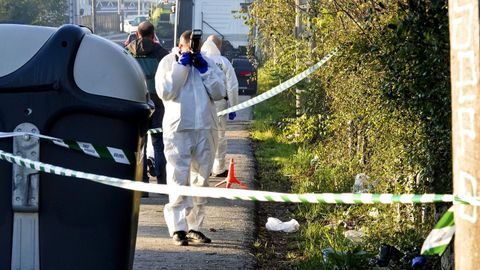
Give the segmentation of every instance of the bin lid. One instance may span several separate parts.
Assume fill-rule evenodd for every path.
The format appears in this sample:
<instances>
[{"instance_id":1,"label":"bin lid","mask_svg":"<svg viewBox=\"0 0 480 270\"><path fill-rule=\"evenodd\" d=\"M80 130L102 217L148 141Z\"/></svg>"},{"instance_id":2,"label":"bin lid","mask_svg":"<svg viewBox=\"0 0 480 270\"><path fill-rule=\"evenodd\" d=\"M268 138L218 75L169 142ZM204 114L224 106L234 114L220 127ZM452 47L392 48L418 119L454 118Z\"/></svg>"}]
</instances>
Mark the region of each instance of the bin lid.
<instances>
[{"instance_id":1,"label":"bin lid","mask_svg":"<svg viewBox=\"0 0 480 270\"><path fill-rule=\"evenodd\" d=\"M109 40L93 34L86 28L82 28L85 34L80 42L73 65L73 78L79 89L89 94L109 97L144 103L147 99L147 90L145 78L142 70L137 61L120 46ZM0 36L5 37L5 42L0 42L0 77L8 75L19 69L33 58L56 32L58 28L12 24L0 24Z\"/></svg>"},{"instance_id":2,"label":"bin lid","mask_svg":"<svg viewBox=\"0 0 480 270\"><path fill-rule=\"evenodd\" d=\"M83 38L77 53L74 65L74 78L75 82L80 89L88 93L98 95L140 102L147 102L147 91L145 78L142 70L137 61L120 46L110 41L98 36L91 34L87 34Z\"/></svg>"},{"instance_id":3,"label":"bin lid","mask_svg":"<svg viewBox=\"0 0 480 270\"><path fill-rule=\"evenodd\" d=\"M10 24L0 24L0 36L4 38L3 42L0 42L1 63L0 66L0 77L5 76L15 71L24 65L33 57L56 30L56 28L48 27L44 27Z\"/></svg>"}]
</instances>

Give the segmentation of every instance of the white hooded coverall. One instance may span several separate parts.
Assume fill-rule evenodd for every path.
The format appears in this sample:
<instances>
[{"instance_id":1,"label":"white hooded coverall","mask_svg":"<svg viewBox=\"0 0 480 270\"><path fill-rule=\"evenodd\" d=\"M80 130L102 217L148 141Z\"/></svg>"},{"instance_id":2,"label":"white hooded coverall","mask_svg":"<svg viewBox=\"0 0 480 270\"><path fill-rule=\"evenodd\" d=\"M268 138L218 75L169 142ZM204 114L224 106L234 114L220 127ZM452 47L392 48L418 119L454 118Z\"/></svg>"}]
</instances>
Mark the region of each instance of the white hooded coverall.
<instances>
[{"instance_id":1,"label":"white hooded coverall","mask_svg":"<svg viewBox=\"0 0 480 270\"><path fill-rule=\"evenodd\" d=\"M214 42L206 39L200 51L210 58L222 70L225 75L225 87L228 100L224 99L214 102L218 113L219 112L225 110L230 106L234 106L238 104L238 81L233 67L229 60L223 56L221 54ZM219 174L223 172L227 169L226 164L227 142L225 135L227 120L227 114L222 116L219 116L218 143L212 170L212 174Z\"/></svg>"},{"instance_id":2,"label":"white hooded coverall","mask_svg":"<svg viewBox=\"0 0 480 270\"><path fill-rule=\"evenodd\" d=\"M182 186L208 186L208 178L212 167L218 136L218 123L214 101L223 99L225 95L223 74L215 64L205 56L209 69L203 74L190 65L184 66L177 62L178 48L176 50L163 58L159 64L155 78L157 94L162 99L165 109L163 124L164 153L167 161L166 170L167 185ZM164 216L171 236L177 231L199 230L204 218L204 206L207 202L206 198L182 196L169 194L169 203L164 206Z\"/></svg>"}]
</instances>

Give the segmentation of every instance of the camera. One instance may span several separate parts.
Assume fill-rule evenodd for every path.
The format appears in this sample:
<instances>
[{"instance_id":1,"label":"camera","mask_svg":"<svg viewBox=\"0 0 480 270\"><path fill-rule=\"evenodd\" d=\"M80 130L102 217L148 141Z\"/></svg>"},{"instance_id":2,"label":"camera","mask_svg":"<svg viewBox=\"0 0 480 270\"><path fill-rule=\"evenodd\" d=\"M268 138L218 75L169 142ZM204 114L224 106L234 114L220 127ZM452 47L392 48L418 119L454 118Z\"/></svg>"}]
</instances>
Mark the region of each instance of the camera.
<instances>
[{"instance_id":1,"label":"camera","mask_svg":"<svg viewBox=\"0 0 480 270\"><path fill-rule=\"evenodd\" d=\"M198 64L196 63L197 59L197 55L200 53L200 49L202 34L202 30L198 29L193 29L190 38L190 43L192 64L194 65Z\"/></svg>"}]
</instances>

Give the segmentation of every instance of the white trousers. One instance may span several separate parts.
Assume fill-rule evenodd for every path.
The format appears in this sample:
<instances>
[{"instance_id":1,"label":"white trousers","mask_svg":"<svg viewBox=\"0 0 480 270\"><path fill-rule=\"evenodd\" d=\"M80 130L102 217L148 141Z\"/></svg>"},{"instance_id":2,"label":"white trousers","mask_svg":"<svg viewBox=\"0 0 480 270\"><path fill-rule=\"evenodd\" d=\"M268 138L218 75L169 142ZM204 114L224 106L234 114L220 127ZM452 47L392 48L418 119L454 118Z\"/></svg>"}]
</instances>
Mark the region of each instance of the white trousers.
<instances>
[{"instance_id":1,"label":"white trousers","mask_svg":"<svg viewBox=\"0 0 480 270\"><path fill-rule=\"evenodd\" d=\"M164 151L167 162L166 171L167 184L175 186L190 186L205 187L209 186L208 178L212 167L217 141L217 130L187 130L178 132L164 133ZM175 231L198 230L204 219L205 215L205 211L204 207L207 202L207 198L199 197L180 196L173 194L169 194L169 203L164 206L164 217L171 237Z\"/></svg>"},{"instance_id":2,"label":"white trousers","mask_svg":"<svg viewBox=\"0 0 480 270\"><path fill-rule=\"evenodd\" d=\"M227 139L225 136L226 127L227 123L227 115L223 115L218 118L219 122L218 137L218 146L216 150L212 171L213 174L219 174L223 172L227 169L226 165L227 143ZM218 113L219 112L228 108L227 101L223 99L214 103L216 107Z\"/></svg>"}]
</instances>

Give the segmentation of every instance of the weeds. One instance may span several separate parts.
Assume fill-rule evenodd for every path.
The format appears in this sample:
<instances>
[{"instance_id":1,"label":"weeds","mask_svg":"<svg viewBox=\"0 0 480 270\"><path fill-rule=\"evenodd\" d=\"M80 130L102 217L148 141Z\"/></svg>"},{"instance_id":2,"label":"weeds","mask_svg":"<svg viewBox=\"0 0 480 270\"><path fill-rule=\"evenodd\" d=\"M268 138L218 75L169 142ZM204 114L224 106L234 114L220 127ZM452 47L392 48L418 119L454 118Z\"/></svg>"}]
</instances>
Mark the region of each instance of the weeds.
<instances>
[{"instance_id":1,"label":"weeds","mask_svg":"<svg viewBox=\"0 0 480 270\"><path fill-rule=\"evenodd\" d=\"M391 269L405 269L414 255L418 255L421 244L431 228L435 211L433 206L391 205L342 205L259 203L259 234L255 247L260 269L371 269L381 245L390 245L402 251L403 257L390 264ZM364 157L370 160L362 160L362 142L355 142L353 155L345 145L337 144L342 135L332 119L318 115L312 118L302 117L294 119L288 117L293 113L291 94L284 93L256 106L252 137L255 143L255 154L258 166L258 178L261 190L296 193L351 192L355 174L367 171L375 181L370 191L379 193L392 192L416 192L421 187L411 184L423 176L403 172L398 177L393 171L408 167L403 164L405 160L393 158L378 167L369 167L368 162L377 166L375 153ZM301 223L300 232L290 234L266 231L264 224L269 215L287 221L293 217ZM347 231L353 231L361 235L360 241L353 241L346 236ZM401 149L399 145L388 145L388 141L382 141L390 149ZM260 68L259 77L265 79L265 71ZM264 87L263 91L268 90L260 79L259 85ZM360 119L356 124L362 126Z\"/></svg>"}]
</instances>

